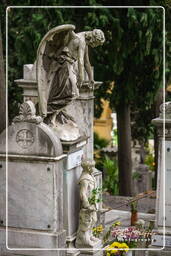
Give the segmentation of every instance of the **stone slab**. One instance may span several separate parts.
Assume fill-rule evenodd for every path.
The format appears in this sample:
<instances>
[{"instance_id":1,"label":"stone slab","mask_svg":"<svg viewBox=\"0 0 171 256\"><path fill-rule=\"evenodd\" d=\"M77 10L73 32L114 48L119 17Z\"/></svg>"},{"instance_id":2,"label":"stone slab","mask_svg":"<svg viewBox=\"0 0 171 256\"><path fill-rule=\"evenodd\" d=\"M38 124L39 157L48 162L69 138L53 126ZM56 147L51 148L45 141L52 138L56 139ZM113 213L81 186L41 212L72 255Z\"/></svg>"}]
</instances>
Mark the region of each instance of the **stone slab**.
<instances>
[{"instance_id":1,"label":"stone slab","mask_svg":"<svg viewBox=\"0 0 171 256\"><path fill-rule=\"evenodd\" d=\"M148 251L147 256L171 256L171 250L167 248L163 249L164 248L150 246L150 250Z\"/></svg>"},{"instance_id":2,"label":"stone slab","mask_svg":"<svg viewBox=\"0 0 171 256\"><path fill-rule=\"evenodd\" d=\"M46 251L35 251L37 248L37 250L44 249L57 249L58 247L65 249L66 244L65 243L65 237L66 233L64 230L60 232L54 233L43 232L31 230L9 229L8 234L8 241L7 243L8 249L7 251L6 244L6 234L5 229L1 228L0 229L0 233L1 241L0 239L1 256L6 253L10 255L12 255L10 253L14 254L15 255L49 255L56 255L56 251L51 251L54 253L50 254L45 254ZM26 250L28 247L28 251ZM19 250L14 250L17 249Z\"/></svg>"},{"instance_id":3,"label":"stone slab","mask_svg":"<svg viewBox=\"0 0 171 256\"><path fill-rule=\"evenodd\" d=\"M86 255L91 256L89 255L96 256L102 256L103 255L103 251L101 250L93 250L95 251L87 250L80 250L80 256L88 256Z\"/></svg>"},{"instance_id":4,"label":"stone slab","mask_svg":"<svg viewBox=\"0 0 171 256\"><path fill-rule=\"evenodd\" d=\"M159 149L159 162L158 166L159 172L157 186L157 206L156 213L157 211L156 220L156 227L164 226L165 225L167 227L171 227L171 196L170 198L171 192L171 186L170 182L171 178L171 142L170 140L166 140L164 146L164 141L160 141ZM165 206L165 218L164 215L164 204ZM163 171L164 169L164 161L165 163L165 172ZM165 152L165 160L164 157L164 150Z\"/></svg>"},{"instance_id":5,"label":"stone slab","mask_svg":"<svg viewBox=\"0 0 171 256\"><path fill-rule=\"evenodd\" d=\"M164 174L162 170L164 170L164 165L163 167L164 159L163 148L165 151L164 146L164 141L160 140L159 143L158 160L158 168L157 185L157 189L156 206L156 221L155 225L156 227L160 226L164 226L164 215L163 217L164 211L164 206L165 202L164 197L164 184L163 186L164 180Z\"/></svg>"},{"instance_id":6,"label":"stone slab","mask_svg":"<svg viewBox=\"0 0 171 256\"><path fill-rule=\"evenodd\" d=\"M65 169L64 172L64 227L67 231L67 239L72 239L72 236L75 235L78 227L79 213L79 189L78 180L81 174L82 170L80 166L74 168L69 170Z\"/></svg>"},{"instance_id":7,"label":"stone slab","mask_svg":"<svg viewBox=\"0 0 171 256\"><path fill-rule=\"evenodd\" d=\"M0 160L0 226L1 226L5 225L6 221L6 202L5 204L6 200L6 162Z\"/></svg>"},{"instance_id":8,"label":"stone slab","mask_svg":"<svg viewBox=\"0 0 171 256\"><path fill-rule=\"evenodd\" d=\"M54 190L53 186L54 180L54 165L49 163L42 163L34 164L22 162L8 162L8 225L12 227L25 228L45 230L54 230ZM5 212L0 212L1 219L5 222ZM0 180L4 182L0 172ZM5 205L4 201L1 205Z\"/></svg>"},{"instance_id":9,"label":"stone slab","mask_svg":"<svg viewBox=\"0 0 171 256\"><path fill-rule=\"evenodd\" d=\"M166 174L165 183L165 206L166 224L165 222L166 227L171 227L171 141L166 141L165 144L165 163L166 171L165 176Z\"/></svg>"},{"instance_id":10,"label":"stone slab","mask_svg":"<svg viewBox=\"0 0 171 256\"><path fill-rule=\"evenodd\" d=\"M129 256L147 256L149 255L147 253L149 252L142 250L135 250L137 251L132 251L133 254ZM128 256L130 255L126 255Z\"/></svg>"},{"instance_id":11,"label":"stone slab","mask_svg":"<svg viewBox=\"0 0 171 256\"><path fill-rule=\"evenodd\" d=\"M170 251L171 249L171 236L167 236L166 234L166 236L157 234L155 235L153 235L152 240L152 246L157 246L164 247L162 246L169 247L170 247Z\"/></svg>"},{"instance_id":12,"label":"stone slab","mask_svg":"<svg viewBox=\"0 0 171 256\"><path fill-rule=\"evenodd\" d=\"M25 251L21 250L22 251L10 250L11 251L4 249L3 248L0 252L0 256L65 256L66 254L66 250L47 250L49 251L45 250L23 250Z\"/></svg>"}]
</instances>

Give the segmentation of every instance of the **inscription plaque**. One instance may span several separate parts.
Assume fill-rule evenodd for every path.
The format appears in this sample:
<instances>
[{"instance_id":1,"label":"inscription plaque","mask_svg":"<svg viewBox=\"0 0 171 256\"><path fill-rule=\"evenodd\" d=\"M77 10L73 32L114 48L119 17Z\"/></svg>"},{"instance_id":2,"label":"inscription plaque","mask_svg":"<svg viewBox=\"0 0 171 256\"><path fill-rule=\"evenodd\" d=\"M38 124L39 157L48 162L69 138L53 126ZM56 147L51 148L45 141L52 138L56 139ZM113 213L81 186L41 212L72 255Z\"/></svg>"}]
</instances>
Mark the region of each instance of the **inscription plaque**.
<instances>
[{"instance_id":1,"label":"inscription plaque","mask_svg":"<svg viewBox=\"0 0 171 256\"><path fill-rule=\"evenodd\" d=\"M67 168L68 170L76 167L82 164L81 163L81 162L83 154L83 150L78 150L80 151L77 151L68 155Z\"/></svg>"}]
</instances>

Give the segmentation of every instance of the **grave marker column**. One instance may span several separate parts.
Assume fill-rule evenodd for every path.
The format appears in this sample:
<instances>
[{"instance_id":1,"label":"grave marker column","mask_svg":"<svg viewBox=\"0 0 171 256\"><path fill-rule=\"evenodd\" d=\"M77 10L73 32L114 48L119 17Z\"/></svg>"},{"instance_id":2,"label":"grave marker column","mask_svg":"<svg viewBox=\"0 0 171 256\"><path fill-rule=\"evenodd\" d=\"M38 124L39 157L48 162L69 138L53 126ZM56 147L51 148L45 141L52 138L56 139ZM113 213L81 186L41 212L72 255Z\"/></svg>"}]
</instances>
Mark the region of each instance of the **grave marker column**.
<instances>
[{"instance_id":1,"label":"grave marker column","mask_svg":"<svg viewBox=\"0 0 171 256\"><path fill-rule=\"evenodd\" d=\"M150 251L149 254L151 256L166 255L171 256L171 102L166 102L160 106L160 114L158 118L152 120L152 123L156 126L158 130L159 141L159 145L158 174L157 185L156 208L156 212L155 231L154 229L155 234L152 236L152 240L151 249L154 249L156 251ZM164 128L164 121L165 123L165 131ZM163 115L165 110L165 116Z\"/></svg>"}]
</instances>

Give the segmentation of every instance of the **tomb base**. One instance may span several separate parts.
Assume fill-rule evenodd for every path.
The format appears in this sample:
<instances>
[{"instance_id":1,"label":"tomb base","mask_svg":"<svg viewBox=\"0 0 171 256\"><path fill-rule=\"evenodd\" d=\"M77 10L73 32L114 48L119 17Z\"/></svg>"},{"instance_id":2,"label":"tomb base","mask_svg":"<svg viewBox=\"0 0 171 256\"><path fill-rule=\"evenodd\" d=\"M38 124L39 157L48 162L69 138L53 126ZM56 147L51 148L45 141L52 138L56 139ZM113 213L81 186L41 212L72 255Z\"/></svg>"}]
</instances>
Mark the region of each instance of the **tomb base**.
<instances>
[{"instance_id":1,"label":"tomb base","mask_svg":"<svg viewBox=\"0 0 171 256\"><path fill-rule=\"evenodd\" d=\"M66 245L65 240L66 235L66 231L62 230L64 231L54 233L46 232L31 230L23 230L11 228L8 229L8 241L6 244L6 229L4 228L0 228L0 235L1 239L0 250L0 256L17 256L21 255L34 256L64 256L66 255L66 251L65 249ZM62 250L59 249L62 248ZM7 248L6 246L7 243Z\"/></svg>"},{"instance_id":2,"label":"tomb base","mask_svg":"<svg viewBox=\"0 0 171 256\"><path fill-rule=\"evenodd\" d=\"M154 235L152 237L152 242L149 248L151 248L152 251L149 251L148 256L159 256L157 255L164 256L170 256L171 254L171 229L166 227L165 236L163 235L162 230L158 229ZM154 252L153 250L154 248Z\"/></svg>"},{"instance_id":3,"label":"tomb base","mask_svg":"<svg viewBox=\"0 0 171 256\"><path fill-rule=\"evenodd\" d=\"M93 246L95 247L83 248L80 247L84 247L80 245L81 246L77 245L78 248L80 248L80 252L80 256L84 256L88 255L91 256L89 255L96 256L102 256L103 254L103 250L101 250L103 246L102 245L101 241L98 242L98 243Z\"/></svg>"}]
</instances>

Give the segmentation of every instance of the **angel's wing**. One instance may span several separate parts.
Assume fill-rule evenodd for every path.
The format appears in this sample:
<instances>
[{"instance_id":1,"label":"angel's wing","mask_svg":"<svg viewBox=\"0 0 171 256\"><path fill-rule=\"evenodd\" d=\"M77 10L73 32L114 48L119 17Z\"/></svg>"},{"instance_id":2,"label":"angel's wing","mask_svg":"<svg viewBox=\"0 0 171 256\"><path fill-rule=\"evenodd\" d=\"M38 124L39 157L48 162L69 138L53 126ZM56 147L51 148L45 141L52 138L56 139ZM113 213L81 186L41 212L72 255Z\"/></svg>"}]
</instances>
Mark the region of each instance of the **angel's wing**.
<instances>
[{"instance_id":1,"label":"angel's wing","mask_svg":"<svg viewBox=\"0 0 171 256\"><path fill-rule=\"evenodd\" d=\"M68 24L64 25L58 26L50 30L43 38L39 45L37 53L37 59L36 64L38 88L39 108L40 115L42 116L46 116L47 114L47 104L49 88L48 81L48 73L50 68L51 60L52 62L51 57L55 55L56 56L60 53L61 49L69 42L69 31L74 30L76 26Z\"/></svg>"}]
</instances>

